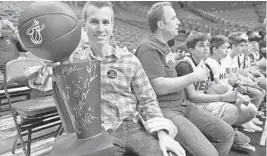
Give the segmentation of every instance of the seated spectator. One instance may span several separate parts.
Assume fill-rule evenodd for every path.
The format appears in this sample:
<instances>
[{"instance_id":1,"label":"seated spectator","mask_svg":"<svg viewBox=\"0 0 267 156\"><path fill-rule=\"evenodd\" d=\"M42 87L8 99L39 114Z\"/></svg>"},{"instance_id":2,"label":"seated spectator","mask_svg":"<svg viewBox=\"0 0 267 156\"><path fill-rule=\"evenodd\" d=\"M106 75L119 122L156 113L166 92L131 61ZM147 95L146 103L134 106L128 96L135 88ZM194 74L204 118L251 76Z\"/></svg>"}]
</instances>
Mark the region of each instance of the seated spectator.
<instances>
[{"instance_id":1,"label":"seated spectator","mask_svg":"<svg viewBox=\"0 0 267 156\"><path fill-rule=\"evenodd\" d=\"M253 76L257 78L260 77L264 77L266 76L262 73L261 72L259 69L257 63L259 62L253 62L254 55L252 54L253 48L252 46L254 46L250 43L248 43L247 48L248 46L246 53L247 51L248 55L245 61L246 61L246 63L244 62L243 66L246 65L248 70Z\"/></svg>"},{"instance_id":2,"label":"seated spectator","mask_svg":"<svg viewBox=\"0 0 267 156\"><path fill-rule=\"evenodd\" d=\"M259 30L260 41L263 41L265 36L266 36L266 31L261 30L260 32Z\"/></svg>"},{"instance_id":3,"label":"seated spectator","mask_svg":"<svg viewBox=\"0 0 267 156\"><path fill-rule=\"evenodd\" d=\"M227 76L229 80L236 80L234 84L230 83L232 85L242 85L242 94L247 95L251 98L251 103L252 103L256 106L256 110L258 109L264 97L264 93L261 92L261 91L254 87L254 85L255 85L251 79L240 74L240 69L239 69L237 56L242 53L243 53L244 49L247 48L247 40L241 36L243 36L243 34L238 32L234 32L234 33L229 34L228 39L230 46L229 52L228 53L226 57L221 61L222 65L226 70ZM249 125L242 125L244 126L246 130L253 131L262 131L262 128L255 125L254 125L251 121ZM254 122L258 123L259 122L257 118L255 118Z\"/></svg>"},{"instance_id":4,"label":"seated spectator","mask_svg":"<svg viewBox=\"0 0 267 156\"><path fill-rule=\"evenodd\" d=\"M19 57L20 56L19 52L25 52L24 47L21 43L19 39L18 33L13 24L9 21L4 19L0 19L0 89L3 89L4 79L4 72L5 68L4 67L6 63L10 61ZM7 27L12 31L12 35L8 35L3 32L2 29L3 27Z\"/></svg>"},{"instance_id":5,"label":"seated spectator","mask_svg":"<svg viewBox=\"0 0 267 156\"><path fill-rule=\"evenodd\" d=\"M260 41L259 44L259 52L261 56L262 59L262 57L266 59L266 41L262 40L264 41Z\"/></svg>"},{"instance_id":6,"label":"seated spectator","mask_svg":"<svg viewBox=\"0 0 267 156\"><path fill-rule=\"evenodd\" d=\"M257 63L258 71L262 74L259 74L259 76L264 77L266 80L266 60L267 62L266 57L266 41L261 41L259 44L260 53L262 57L260 61ZM266 82L265 80L265 84L259 84L263 89L265 86L265 92L266 90Z\"/></svg>"},{"instance_id":7,"label":"seated spectator","mask_svg":"<svg viewBox=\"0 0 267 156\"><path fill-rule=\"evenodd\" d=\"M172 152L178 156L185 156L185 152L178 142L173 139L177 132L176 128L170 120L164 118L157 101L155 93L138 59L126 49L122 49L116 46L115 41L111 41L113 30L114 14L111 2L104 1L90 1L85 4L83 12L83 19L86 23L84 27L86 31L90 47L84 50L75 52L67 59L60 62L70 62L87 61L96 59L101 61L101 91L101 115L102 125L105 129L114 138L115 155L126 155L131 154L143 156L167 156L167 152ZM52 63L34 71L30 68L25 72L33 76L37 71L37 76L32 77L30 82L33 87L45 90L51 89L52 79L48 79L52 77L52 68L57 63ZM114 78L107 74L111 69L118 74Z\"/></svg>"},{"instance_id":8,"label":"seated spectator","mask_svg":"<svg viewBox=\"0 0 267 156\"><path fill-rule=\"evenodd\" d=\"M210 69L211 71L210 77L203 81L198 81L186 87L185 90L187 96L190 101L195 103L197 106L202 108L210 112L214 115L217 116L226 122L231 125L242 124L250 120L255 117L250 115L250 110L244 108L245 105L241 107L240 105L243 101L243 99L238 98L237 102L238 95L237 91L228 90L226 93L222 94L212 95L206 94L207 91L211 84L211 75L213 80L215 76L212 72L212 69ZM176 69L178 76L181 76L189 74L195 71L197 66L205 61L210 56L210 48L214 48L214 41L212 40L211 47L208 45L210 44L207 35L203 33L195 33L188 37L186 44L188 50L191 56L183 58L177 65ZM238 136L234 140L233 148L238 148L238 149L242 148L247 151L248 150L255 152L255 148L249 145L249 137L245 136L248 141L241 145L239 140ZM227 48L227 40L224 40L217 44L221 44L217 47L224 47L219 49L222 57ZM217 69L213 63L210 67L208 64L208 68L210 68ZM231 104L227 102L235 102L236 105ZM216 74L216 78L219 78L218 74ZM217 67L218 70L218 64Z\"/></svg>"},{"instance_id":9,"label":"seated spectator","mask_svg":"<svg viewBox=\"0 0 267 156\"><path fill-rule=\"evenodd\" d=\"M212 77L211 80L217 84L221 84L225 86L228 90L233 90L233 88L228 82L228 80L225 68L220 64L222 59L227 55L227 53L229 45L225 36L218 35L214 37L213 36L210 42L210 47L211 57L206 60L207 65L209 65L211 72ZM245 96L239 93L238 94L238 99L240 99L240 101L245 101L240 105L239 110L239 116L238 121L234 124L236 125L240 125L245 123L249 121L254 118L254 117L257 113L257 109L255 108L254 104L249 103L250 99L248 96Z\"/></svg>"},{"instance_id":10,"label":"seated spectator","mask_svg":"<svg viewBox=\"0 0 267 156\"><path fill-rule=\"evenodd\" d=\"M167 43L171 39L178 35L178 31L180 22L177 18L174 10L169 2L158 2L152 6L148 13L148 23L152 36L142 41L141 45L137 49L136 54L141 62L152 85L157 95L157 99L165 117L173 121L179 132L175 139L180 142L190 155L201 156L227 156L233 143L235 133L232 127L222 120L201 108L195 106L195 104L187 101L184 91L184 88L196 81L204 81L209 74L209 70L204 66L202 64L196 67L197 69L192 73L184 76L178 77L175 68L176 63L170 48Z\"/></svg>"},{"instance_id":11,"label":"seated spectator","mask_svg":"<svg viewBox=\"0 0 267 156\"><path fill-rule=\"evenodd\" d=\"M255 35L253 31L252 30L248 30L250 31L247 31L246 35L248 36L248 40L250 40L250 39L255 37Z\"/></svg>"},{"instance_id":12,"label":"seated spectator","mask_svg":"<svg viewBox=\"0 0 267 156\"><path fill-rule=\"evenodd\" d=\"M247 43L247 48L244 49L242 53L237 56L238 64L240 70L240 74L251 79L255 83L255 87L263 92L263 93L265 97L265 87L262 88L257 85L260 84L266 84L265 76L258 70L254 68L252 68L251 62L250 51L254 50L253 49L250 43Z\"/></svg>"},{"instance_id":13,"label":"seated spectator","mask_svg":"<svg viewBox=\"0 0 267 156\"><path fill-rule=\"evenodd\" d=\"M251 44L252 45L252 49L250 55L252 55L252 63L254 63L260 60L261 57L259 53L259 44L257 38L256 37L254 38L250 38L252 39L248 40Z\"/></svg>"}]
</instances>

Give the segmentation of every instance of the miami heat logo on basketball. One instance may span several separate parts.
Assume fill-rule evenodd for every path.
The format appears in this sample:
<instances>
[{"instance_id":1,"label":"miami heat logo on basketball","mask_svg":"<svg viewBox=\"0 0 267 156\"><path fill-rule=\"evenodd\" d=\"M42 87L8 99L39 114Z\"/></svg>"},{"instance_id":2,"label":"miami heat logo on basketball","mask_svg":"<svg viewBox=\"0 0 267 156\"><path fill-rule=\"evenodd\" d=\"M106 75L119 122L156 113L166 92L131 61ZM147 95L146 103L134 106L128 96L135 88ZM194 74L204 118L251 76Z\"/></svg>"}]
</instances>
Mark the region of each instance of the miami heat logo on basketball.
<instances>
[{"instance_id":1,"label":"miami heat logo on basketball","mask_svg":"<svg viewBox=\"0 0 267 156\"><path fill-rule=\"evenodd\" d=\"M42 38L41 31L45 28L45 24L39 24L41 23L37 20L34 20L34 22L32 26L28 28L26 34L30 36L31 41L35 44L41 44L42 42Z\"/></svg>"}]
</instances>

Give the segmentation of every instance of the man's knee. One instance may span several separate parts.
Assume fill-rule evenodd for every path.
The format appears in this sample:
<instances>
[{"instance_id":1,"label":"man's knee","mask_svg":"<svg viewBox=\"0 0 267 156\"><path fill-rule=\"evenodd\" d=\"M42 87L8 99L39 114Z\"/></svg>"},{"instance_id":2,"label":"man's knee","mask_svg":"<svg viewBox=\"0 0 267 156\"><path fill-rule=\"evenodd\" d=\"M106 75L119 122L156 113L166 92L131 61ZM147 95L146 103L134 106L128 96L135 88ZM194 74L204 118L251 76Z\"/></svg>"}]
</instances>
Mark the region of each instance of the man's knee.
<instances>
[{"instance_id":1,"label":"man's knee","mask_svg":"<svg viewBox=\"0 0 267 156\"><path fill-rule=\"evenodd\" d=\"M236 122L238 119L239 115L238 108L234 105L229 104L226 109L223 115L223 116L227 116L228 119L231 119L232 122Z\"/></svg>"},{"instance_id":2,"label":"man's knee","mask_svg":"<svg viewBox=\"0 0 267 156\"><path fill-rule=\"evenodd\" d=\"M218 125L220 132L220 137L218 137L217 141L220 142L226 142L228 140L232 140L234 138L235 132L231 125L230 125L222 120L221 120L219 124Z\"/></svg>"},{"instance_id":3,"label":"man's knee","mask_svg":"<svg viewBox=\"0 0 267 156\"><path fill-rule=\"evenodd\" d=\"M254 118L257 114L258 110L256 106L255 105L250 103L248 106L249 110L248 109L249 115L249 117Z\"/></svg>"},{"instance_id":4,"label":"man's knee","mask_svg":"<svg viewBox=\"0 0 267 156\"><path fill-rule=\"evenodd\" d=\"M264 98L265 94L264 96L263 92L258 89L252 88L247 89L249 90L250 94L252 97L250 98Z\"/></svg>"},{"instance_id":5,"label":"man's knee","mask_svg":"<svg viewBox=\"0 0 267 156\"><path fill-rule=\"evenodd\" d=\"M262 91L263 97L267 96L266 95L266 92L263 88L261 91Z\"/></svg>"}]
</instances>

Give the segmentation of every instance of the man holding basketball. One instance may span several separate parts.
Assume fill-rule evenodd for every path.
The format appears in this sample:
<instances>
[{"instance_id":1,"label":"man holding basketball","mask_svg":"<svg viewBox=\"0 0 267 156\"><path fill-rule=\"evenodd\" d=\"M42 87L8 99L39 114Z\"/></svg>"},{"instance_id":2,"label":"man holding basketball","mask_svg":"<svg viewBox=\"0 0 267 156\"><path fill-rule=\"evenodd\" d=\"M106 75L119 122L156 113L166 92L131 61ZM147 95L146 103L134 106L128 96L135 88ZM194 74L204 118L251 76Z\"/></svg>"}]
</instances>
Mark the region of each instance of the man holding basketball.
<instances>
[{"instance_id":1,"label":"man holding basketball","mask_svg":"<svg viewBox=\"0 0 267 156\"><path fill-rule=\"evenodd\" d=\"M101 101L102 115L101 113L102 126L106 129L108 133L114 137L114 146L116 150L116 155L123 155L133 153L142 156L167 156L167 150L179 156L184 156L185 152L178 142L173 139L176 134L176 128L170 120L164 118L158 104L155 93L147 78L145 73L138 59L131 53L116 46L115 42L109 44L112 35L114 22L114 15L111 2L103 2L93 1L86 3L83 12L83 19L85 23L84 28L87 32L90 47L85 50L78 53L74 52L70 57L68 61L72 62L75 61L97 59L101 61ZM39 70L38 76L34 78L35 80L31 87L49 86L48 83L52 83L51 78L48 82L48 78L52 76L53 71L52 67L56 64L45 66Z\"/></svg>"}]
</instances>

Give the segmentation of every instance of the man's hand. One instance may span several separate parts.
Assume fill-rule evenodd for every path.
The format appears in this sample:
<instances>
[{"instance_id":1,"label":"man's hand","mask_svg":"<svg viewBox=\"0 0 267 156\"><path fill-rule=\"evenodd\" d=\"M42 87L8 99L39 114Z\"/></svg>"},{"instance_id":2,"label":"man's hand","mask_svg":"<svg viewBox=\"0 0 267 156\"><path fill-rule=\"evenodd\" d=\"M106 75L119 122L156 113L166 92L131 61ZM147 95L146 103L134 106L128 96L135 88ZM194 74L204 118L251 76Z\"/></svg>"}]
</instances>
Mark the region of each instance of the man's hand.
<instances>
[{"instance_id":1,"label":"man's hand","mask_svg":"<svg viewBox=\"0 0 267 156\"><path fill-rule=\"evenodd\" d=\"M195 77L199 80L197 81L202 81L209 77L210 75L210 71L205 65L202 59L199 64L194 71Z\"/></svg>"},{"instance_id":2,"label":"man's hand","mask_svg":"<svg viewBox=\"0 0 267 156\"><path fill-rule=\"evenodd\" d=\"M239 98L237 99L241 99L239 100L243 102L241 103L249 103L251 100L249 96L238 93L237 97Z\"/></svg>"},{"instance_id":3,"label":"man's hand","mask_svg":"<svg viewBox=\"0 0 267 156\"><path fill-rule=\"evenodd\" d=\"M235 91L230 91L226 92L226 93L221 95L221 101L228 102L232 102L237 100L237 93L239 92Z\"/></svg>"},{"instance_id":4,"label":"man's hand","mask_svg":"<svg viewBox=\"0 0 267 156\"><path fill-rule=\"evenodd\" d=\"M60 65L60 62L55 62L57 63L53 63L47 64L40 69L37 75L34 83L36 84L34 85L42 85L46 83L50 76L51 77L53 74L53 68L56 66Z\"/></svg>"},{"instance_id":5,"label":"man's hand","mask_svg":"<svg viewBox=\"0 0 267 156\"><path fill-rule=\"evenodd\" d=\"M163 153L163 156L172 156L172 154L167 155L169 154L167 153L173 153L177 156L186 156L185 151L181 145L176 141L167 135L167 133L162 130L158 132L159 144L160 148Z\"/></svg>"},{"instance_id":6,"label":"man's hand","mask_svg":"<svg viewBox=\"0 0 267 156\"><path fill-rule=\"evenodd\" d=\"M10 27L8 28L14 32L16 30L13 24L13 23L8 20L4 19L5 20L1 20L1 23L3 27Z\"/></svg>"}]
</instances>

